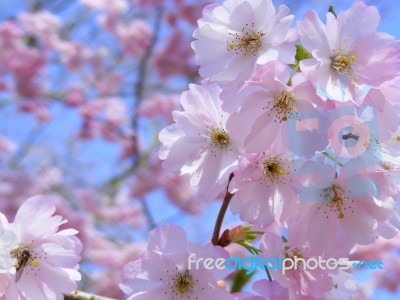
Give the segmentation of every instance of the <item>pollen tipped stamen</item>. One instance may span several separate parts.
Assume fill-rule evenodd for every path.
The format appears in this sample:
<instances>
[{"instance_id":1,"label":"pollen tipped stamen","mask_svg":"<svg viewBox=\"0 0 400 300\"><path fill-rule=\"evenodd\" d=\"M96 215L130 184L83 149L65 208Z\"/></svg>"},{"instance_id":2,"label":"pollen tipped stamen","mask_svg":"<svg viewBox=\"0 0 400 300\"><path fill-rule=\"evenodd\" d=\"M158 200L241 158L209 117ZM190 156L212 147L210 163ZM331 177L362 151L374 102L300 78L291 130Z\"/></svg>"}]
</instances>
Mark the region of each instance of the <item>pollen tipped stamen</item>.
<instances>
[{"instance_id":1,"label":"pollen tipped stamen","mask_svg":"<svg viewBox=\"0 0 400 300\"><path fill-rule=\"evenodd\" d=\"M279 158L275 157L269 159L267 159L263 161L263 166L264 170L263 171L264 179L265 181L277 183L282 181L282 177L286 175L288 171L285 171L285 167L283 163Z\"/></svg>"},{"instance_id":2,"label":"pollen tipped stamen","mask_svg":"<svg viewBox=\"0 0 400 300\"><path fill-rule=\"evenodd\" d=\"M229 33L234 37L233 41L229 42L227 47L229 51L235 51L236 54L243 53L246 55L251 54L256 55L258 51L262 45L262 37L267 34L261 32L257 32L253 30L248 30L249 24L245 24L247 26L242 28L241 32L235 33ZM254 23L250 26L254 28Z\"/></svg>"},{"instance_id":3,"label":"pollen tipped stamen","mask_svg":"<svg viewBox=\"0 0 400 300\"><path fill-rule=\"evenodd\" d=\"M345 203L345 199L349 199L345 195L341 187L335 185L325 190L323 195L327 200L327 204L330 209L338 213L338 219L344 219L345 216L344 211L346 208L344 207Z\"/></svg>"},{"instance_id":4,"label":"pollen tipped stamen","mask_svg":"<svg viewBox=\"0 0 400 300\"><path fill-rule=\"evenodd\" d=\"M353 73L353 71L352 67L354 63L356 60L356 56L352 54L350 52L344 54L340 53L332 57L332 60L331 67L335 70L340 74L349 74Z\"/></svg>"},{"instance_id":5,"label":"pollen tipped stamen","mask_svg":"<svg viewBox=\"0 0 400 300\"><path fill-rule=\"evenodd\" d=\"M192 275L187 271L183 272L185 273L180 273L176 274L173 278L173 287L180 295L184 295L193 292L194 282Z\"/></svg>"},{"instance_id":6,"label":"pollen tipped stamen","mask_svg":"<svg viewBox=\"0 0 400 300\"><path fill-rule=\"evenodd\" d=\"M285 91L280 92L274 96L274 100L273 104L271 108L267 106L267 109L270 109L275 115L275 122L278 121L280 122L289 120L288 119L288 117L295 113L296 113L295 106L294 108L295 100L294 95L290 93Z\"/></svg>"},{"instance_id":7,"label":"pollen tipped stamen","mask_svg":"<svg viewBox=\"0 0 400 300\"><path fill-rule=\"evenodd\" d=\"M229 135L227 131L223 129L213 129L211 133L211 139L214 146L221 149L229 147L231 142L230 139Z\"/></svg>"}]
</instances>

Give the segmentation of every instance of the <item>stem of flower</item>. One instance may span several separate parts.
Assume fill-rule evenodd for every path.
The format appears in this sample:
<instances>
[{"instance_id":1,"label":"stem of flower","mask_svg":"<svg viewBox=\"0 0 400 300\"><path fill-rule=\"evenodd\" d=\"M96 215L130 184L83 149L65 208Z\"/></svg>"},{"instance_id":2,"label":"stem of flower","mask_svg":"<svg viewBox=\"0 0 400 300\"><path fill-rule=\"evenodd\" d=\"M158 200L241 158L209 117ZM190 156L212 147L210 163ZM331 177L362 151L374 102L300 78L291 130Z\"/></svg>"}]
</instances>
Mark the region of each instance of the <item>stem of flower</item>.
<instances>
[{"instance_id":1,"label":"stem of flower","mask_svg":"<svg viewBox=\"0 0 400 300\"><path fill-rule=\"evenodd\" d=\"M215 246L219 245L219 238L223 220L228 207L229 207L230 202L234 194L229 193L229 189L228 191L230 181L231 181L235 174L231 173L229 179L226 190L226 193L222 204L216 221L212 238L212 244Z\"/></svg>"}]
</instances>

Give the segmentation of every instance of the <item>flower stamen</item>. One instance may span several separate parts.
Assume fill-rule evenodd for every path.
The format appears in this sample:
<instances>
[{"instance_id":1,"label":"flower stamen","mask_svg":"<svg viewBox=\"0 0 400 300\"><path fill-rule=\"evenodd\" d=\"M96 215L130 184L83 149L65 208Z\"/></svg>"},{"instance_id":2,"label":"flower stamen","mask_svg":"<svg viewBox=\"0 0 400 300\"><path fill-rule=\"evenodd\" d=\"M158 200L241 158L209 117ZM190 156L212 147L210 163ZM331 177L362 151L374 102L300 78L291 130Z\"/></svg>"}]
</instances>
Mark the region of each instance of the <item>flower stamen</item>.
<instances>
[{"instance_id":1,"label":"flower stamen","mask_svg":"<svg viewBox=\"0 0 400 300\"><path fill-rule=\"evenodd\" d=\"M327 200L327 204L329 208L333 211L335 211L338 213L338 217L341 221L345 216L344 211L346 209L344 206L344 201L349 198L344 194L344 190L340 187L336 185L334 185L330 188L328 188L323 191L323 197Z\"/></svg>"},{"instance_id":2,"label":"flower stamen","mask_svg":"<svg viewBox=\"0 0 400 300\"><path fill-rule=\"evenodd\" d=\"M261 32L257 32L246 28L250 25L246 24L246 27L243 27L241 33L228 33L234 36L234 40L229 42L227 47L228 51L235 51L237 55L240 52L244 52L245 55L249 54L253 54L255 57L262 44L262 37L267 34ZM254 23L252 23L252 27L254 27Z\"/></svg>"},{"instance_id":3,"label":"flower stamen","mask_svg":"<svg viewBox=\"0 0 400 300\"><path fill-rule=\"evenodd\" d=\"M284 166L282 161L280 161L278 157L273 157L263 161L263 165L264 171L263 169L264 180L277 183L282 180L282 176L286 175L287 173L284 168L286 166Z\"/></svg>"},{"instance_id":4,"label":"flower stamen","mask_svg":"<svg viewBox=\"0 0 400 300\"><path fill-rule=\"evenodd\" d=\"M356 57L355 55L350 52L346 53L343 53L339 52L339 53L332 57L331 60L331 67L335 70L340 74L352 74L353 72L352 66L355 62L357 58Z\"/></svg>"},{"instance_id":5,"label":"flower stamen","mask_svg":"<svg viewBox=\"0 0 400 300\"><path fill-rule=\"evenodd\" d=\"M213 129L210 136L214 146L221 149L229 147L231 142L230 139L229 135L227 131L223 129Z\"/></svg>"},{"instance_id":6,"label":"flower stamen","mask_svg":"<svg viewBox=\"0 0 400 300\"><path fill-rule=\"evenodd\" d=\"M297 114L294 106L295 100L294 95L290 93L282 90L277 94L274 97L273 105L271 108L267 105L267 109L271 109L275 114L276 118L274 122L278 121L280 122L289 120L288 119L288 117L295 113Z\"/></svg>"},{"instance_id":7,"label":"flower stamen","mask_svg":"<svg viewBox=\"0 0 400 300\"><path fill-rule=\"evenodd\" d=\"M180 295L184 295L193 291L194 281L192 275L187 271L183 272L185 273L177 273L173 278L173 287Z\"/></svg>"}]
</instances>

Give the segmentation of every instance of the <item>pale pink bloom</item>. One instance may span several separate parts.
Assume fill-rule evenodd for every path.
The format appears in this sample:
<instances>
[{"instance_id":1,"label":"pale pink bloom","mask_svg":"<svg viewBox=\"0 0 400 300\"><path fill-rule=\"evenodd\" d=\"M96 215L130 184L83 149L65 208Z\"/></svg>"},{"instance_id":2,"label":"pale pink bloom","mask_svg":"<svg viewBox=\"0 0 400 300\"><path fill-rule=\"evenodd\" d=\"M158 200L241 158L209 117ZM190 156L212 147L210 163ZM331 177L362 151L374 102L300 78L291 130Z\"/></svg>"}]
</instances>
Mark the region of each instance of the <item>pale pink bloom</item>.
<instances>
[{"instance_id":1,"label":"pale pink bloom","mask_svg":"<svg viewBox=\"0 0 400 300\"><path fill-rule=\"evenodd\" d=\"M203 0L189 1L175 0L176 6L174 10L169 12L167 17L168 23L174 27L178 25L181 20L184 20L193 26L196 26L198 19L201 17L202 9L213 1L209 0Z\"/></svg>"},{"instance_id":2,"label":"pale pink bloom","mask_svg":"<svg viewBox=\"0 0 400 300\"><path fill-rule=\"evenodd\" d=\"M260 153L272 147L286 152L290 144L299 134L294 127L304 114L309 118L317 118L318 114L313 105L319 103L319 99L315 94L315 89L299 74L292 81L292 85L289 85L290 74L287 66L279 62L271 62L260 68L254 77L254 81L248 82L238 94L231 98L223 97L224 105L229 106L228 111L234 111L237 107L237 113L232 114L228 120L227 127L232 133L236 139L241 141L246 152L250 153L255 152ZM299 152L303 155L313 155L315 151L324 149L326 145L325 139L316 139L315 131L311 131L303 135L301 140L290 149L294 152Z\"/></svg>"},{"instance_id":3,"label":"pale pink bloom","mask_svg":"<svg viewBox=\"0 0 400 300\"><path fill-rule=\"evenodd\" d=\"M67 222L61 216L53 215L55 211L55 205L44 196L36 196L25 201L19 209L15 217L14 222L9 225L10 230L14 232L17 237L18 243L18 247L10 253L14 260L14 266L18 269L15 275L12 276L10 283L4 295L4 300L33 299L63 299L63 294L69 293L75 290L81 277L78 271L79 254L82 248L80 241L75 236L78 232L73 229L66 229L58 232L59 226ZM21 266L21 261L26 261L25 266Z\"/></svg>"},{"instance_id":4,"label":"pale pink bloom","mask_svg":"<svg viewBox=\"0 0 400 300\"><path fill-rule=\"evenodd\" d=\"M111 15L118 16L124 13L129 9L129 5L127 1L128 0L80 0L81 3L85 5L89 8L95 10L103 10L107 13Z\"/></svg>"},{"instance_id":5,"label":"pale pink bloom","mask_svg":"<svg viewBox=\"0 0 400 300\"><path fill-rule=\"evenodd\" d=\"M138 57L142 56L149 46L152 38L153 38L153 32L152 28L148 24L148 23L142 20L134 20L126 24L119 24L116 30L116 34L120 41L122 45L122 50L126 53L134 57Z\"/></svg>"},{"instance_id":6,"label":"pale pink bloom","mask_svg":"<svg viewBox=\"0 0 400 300\"><path fill-rule=\"evenodd\" d=\"M398 292L400 280L400 276L399 257L398 253L394 252L389 252L384 255L381 259L384 263L384 270L378 270L372 275L374 276L372 284L377 288L385 289L393 293Z\"/></svg>"},{"instance_id":7,"label":"pale pink bloom","mask_svg":"<svg viewBox=\"0 0 400 300\"><path fill-rule=\"evenodd\" d=\"M164 227L153 230L149 235L147 250L143 255L142 259L130 262L125 267L122 274L122 282L119 287L128 295L128 299L140 299L147 300L152 298L162 300L187 299L207 299L211 300L228 299L234 299L229 293L217 285L217 281L224 278L229 274L229 270L207 270L199 263L199 269L195 268L194 264L188 266L188 259L190 254L195 254L197 258L228 258L228 254L223 248L209 244L201 246L187 242L185 232L179 227L175 225L167 225Z\"/></svg>"},{"instance_id":8,"label":"pale pink bloom","mask_svg":"<svg viewBox=\"0 0 400 300\"><path fill-rule=\"evenodd\" d=\"M159 167L152 167L150 168L139 168L132 179L131 184L130 182L132 196L139 199L143 199L147 194L151 192L158 187L158 181L153 179L160 177L158 176L161 171Z\"/></svg>"},{"instance_id":9,"label":"pale pink bloom","mask_svg":"<svg viewBox=\"0 0 400 300\"><path fill-rule=\"evenodd\" d=\"M46 11L39 11L32 13L23 13L18 16L18 20L26 31L28 33L39 39L43 44L43 46L52 48L60 39L59 35L59 31L61 27L61 21L57 16Z\"/></svg>"},{"instance_id":10,"label":"pale pink bloom","mask_svg":"<svg viewBox=\"0 0 400 300\"><path fill-rule=\"evenodd\" d=\"M94 264L100 266L100 268L88 274L90 282L91 290L94 294L110 297L117 299L124 299L124 294L120 289L116 288L121 281L121 275L124 266L130 261L140 259L141 255L146 250L146 245L143 243L129 243L123 244L110 241L109 236L104 236L100 233L95 231L89 234L90 239L86 250L85 258ZM102 282L102 284L97 283Z\"/></svg>"},{"instance_id":11,"label":"pale pink bloom","mask_svg":"<svg viewBox=\"0 0 400 300\"><path fill-rule=\"evenodd\" d=\"M324 300L335 300L339 299L344 300L350 300L350 299L354 300L354 295L358 288L358 284L356 278L353 274L347 272L339 269L337 273L331 272L330 276L333 282L334 288L324 294L322 298Z\"/></svg>"},{"instance_id":12,"label":"pale pink bloom","mask_svg":"<svg viewBox=\"0 0 400 300\"><path fill-rule=\"evenodd\" d=\"M190 46L190 42L191 38L184 35L180 30L176 30L167 39L165 47L157 52L154 57L154 62L156 66L161 77L165 78L176 75L194 76L198 77L197 70L193 65L195 63L191 63L193 54Z\"/></svg>"},{"instance_id":13,"label":"pale pink bloom","mask_svg":"<svg viewBox=\"0 0 400 300\"><path fill-rule=\"evenodd\" d=\"M80 105L84 103L85 99L85 95L84 91L85 87L83 86L71 86L67 88L66 93L65 99L65 103L73 107L79 106Z\"/></svg>"},{"instance_id":14,"label":"pale pink bloom","mask_svg":"<svg viewBox=\"0 0 400 300\"><path fill-rule=\"evenodd\" d=\"M400 43L387 34L375 32L380 22L380 17L377 9L366 5L361 1L356 1L351 8L335 17L332 13L327 13L327 21L324 25L315 11L307 11L303 21L299 22L297 27L303 46L312 53L313 58L300 61L300 68L317 89L317 93L323 98L339 101L361 101L371 87L378 87L399 74L400 58Z\"/></svg>"},{"instance_id":15,"label":"pale pink bloom","mask_svg":"<svg viewBox=\"0 0 400 300\"><path fill-rule=\"evenodd\" d=\"M374 89L375 94L371 93L367 94L372 96L371 97L370 101L374 103L379 107L387 101L394 105L399 105L400 101L398 96L400 92L400 76L398 76L392 80L385 83L378 89Z\"/></svg>"},{"instance_id":16,"label":"pale pink bloom","mask_svg":"<svg viewBox=\"0 0 400 300\"><path fill-rule=\"evenodd\" d=\"M43 68L46 61L45 53L39 49L35 47L27 45L23 38L23 32L13 23L8 21L1 24L0 27L0 47L2 50L2 54L0 58L0 67L2 72L10 72L15 80L15 89L20 96L31 99L36 98L41 94L41 88L37 81L37 77Z\"/></svg>"},{"instance_id":17,"label":"pale pink bloom","mask_svg":"<svg viewBox=\"0 0 400 300\"><path fill-rule=\"evenodd\" d=\"M142 225L146 222L144 214L142 205L140 203L131 201L129 193L129 191L125 189L120 189L113 199L111 199L113 205L108 205L104 200L96 211L96 212L100 217L104 218L104 222L112 224L116 222L126 224L134 228Z\"/></svg>"},{"instance_id":18,"label":"pale pink bloom","mask_svg":"<svg viewBox=\"0 0 400 300\"><path fill-rule=\"evenodd\" d=\"M159 116L167 118L167 121L172 122L172 111L176 110L180 108L179 98L176 94L170 95L161 94L157 94L148 98L141 102L137 112L140 116L145 117L151 119L155 118Z\"/></svg>"},{"instance_id":19,"label":"pale pink bloom","mask_svg":"<svg viewBox=\"0 0 400 300\"><path fill-rule=\"evenodd\" d=\"M116 141L122 138L125 133L123 128L128 122L126 106L122 99L116 98L104 98L90 101L81 106L80 107L80 112L83 118L81 137L86 138L91 138L99 136L109 140Z\"/></svg>"},{"instance_id":20,"label":"pale pink bloom","mask_svg":"<svg viewBox=\"0 0 400 300\"><path fill-rule=\"evenodd\" d=\"M75 71L79 69L86 61L87 56L89 56L91 50L81 45L76 42L66 41L61 41L55 45L55 49L59 56L62 63L70 70Z\"/></svg>"},{"instance_id":21,"label":"pale pink bloom","mask_svg":"<svg viewBox=\"0 0 400 300\"><path fill-rule=\"evenodd\" d=\"M159 183L163 187L168 198L172 203L184 211L188 213L196 214L201 212L202 208L202 203L198 201L197 196L197 189L189 184L187 177L176 174L167 173L164 171L160 177Z\"/></svg>"},{"instance_id":22,"label":"pale pink bloom","mask_svg":"<svg viewBox=\"0 0 400 300\"><path fill-rule=\"evenodd\" d=\"M228 0L220 4L213 4L205 7L203 11L203 17L198 21L199 27L193 35L196 40L191 44L196 54L196 61L200 66L200 76L205 77L210 77L210 80L240 85L249 78L257 64L264 64L270 61L278 60L284 63L290 63L294 61L295 48L293 42L296 38L295 34L291 34L290 27L293 19L293 15L288 16L289 8L282 5L276 10L271 0L240 1Z\"/></svg>"},{"instance_id":23,"label":"pale pink bloom","mask_svg":"<svg viewBox=\"0 0 400 300\"><path fill-rule=\"evenodd\" d=\"M393 199L381 199L377 183L362 169L357 171L351 168L351 164L345 165L338 175L332 166L317 163L310 161L299 170L300 176L304 176L304 188L299 192L300 202L297 209L298 213L293 217L292 221L288 221L289 238L293 243L300 244L308 241L311 247L318 253L328 255L346 254L356 243L364 245L373 243L377 236L381 235L378 226L381 222L386 222L396 215Z\"/></svg>"},{"instance_id":24,"label":"pale pink bloom","mask_svg":"<svg viewBox=\"0 0 400 300\"><path fill-rule=\"evenodd\" d=\"M288 289L288 299L293 300L301 299L303 300L317 298L315 299L320 299L324 293L330 291L333 287L333 282L330 275L329 270L317 268L313 270L311 269L304 269L300 262L297 269L293 268L287 271L283 275L282 270L274 270L273 266L270 264L269 272L278 283L284 288ZM285 258L292 258L293 260L297 257L302 258L314 258L321 254L319 254L312 248L301 246L292 243L289 238L289 242L284 242L282 238L276 235L267 233L262 236L260 247L262 259L275 258L281 256Z\"/></svg>"},{"instance_id":25,"label":"pale pink bloom","mask_svg":"<svg viewBox=\"0 0 400 300\"><path fill-rule=\"evenodd\" d=\"M221 90L218 85L204 82L201 86L192 84L187 91L182 94L180 100L184 111L176 111L172 113L175 123L165 128L160 132L159 137L162 145L160 151L160 159L164 160L163 165L167 170L176 171L180 170L182 174L187 174L190 178L190 183L199 187L199 197L212 200L225 190L230 174L236 169L239 152L236 141L231 136L231 132L226 129L226 121L229 115L221 109L221 101L219 97Z\"/></svg>"},{"instance_id":26,"label":"pale pink bloom","mask_svg":"<svg viewBox=\"0 0 400 300\"><path fill-rule=\"evenodd\" d=\"M239 215L242 220L264 227L271 225L275 220L283 224L290 215L292 211L292 207L296 203L298 191L300 184L296 178L293 169L290 154L270 151L267 151L262 154L249 155L242 159L231 185L237 189L237 197L232 198L231 208L232 212Z\"/></svg>"}]
</instances>

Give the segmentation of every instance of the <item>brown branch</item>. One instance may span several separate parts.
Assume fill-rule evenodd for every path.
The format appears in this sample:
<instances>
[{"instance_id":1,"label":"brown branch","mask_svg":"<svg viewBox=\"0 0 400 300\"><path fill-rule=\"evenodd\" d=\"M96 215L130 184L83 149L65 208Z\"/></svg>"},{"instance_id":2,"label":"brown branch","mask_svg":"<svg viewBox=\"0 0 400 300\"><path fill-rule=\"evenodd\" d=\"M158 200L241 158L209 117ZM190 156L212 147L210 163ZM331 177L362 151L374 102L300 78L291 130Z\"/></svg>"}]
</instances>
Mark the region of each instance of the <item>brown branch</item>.
<instances>
[{"instance_id":1,"label":"brown branch","mask_svg":"<svg viewBox=\"0 0 400 300\"><path fill-rule=\"evenodd\" d=\"M231 200L234 195L229 192L228 187L229 189L229 184L235 174L231 173L229 179L226 190L226 193L222 204L215 224L214 231L212 237L212 243L214 246L219 245L219 240L220 232L227 208L228 208Z\"/></svg>"},{"instance_id":2,"label":"brown branch","mask_svg":"<svg viewBox=\"0 0 400 300\"><path fill-rule=\"evenodd\" d=\"M105 297L87 293L80 291L76 291L72 293L67 295L64 295L64 300L116 300L116 299Z\"/></svg>"},{"instance_id":3,"label":"brown branch","mask_svg":"<svg viewBox=\"0 0 400 300\"><path fill-rule=\"evenodd\" d=\"M157 44L161 27L164 10L163 7L158 7L156 11L156 17L153 32L154 30L154 34L147 49L141 58L139 62L138 69L138 78L134 86L135 96L136 100L135 105L135 110L133 115L131 125L132 123L132 129L136 132L138 125L138 120L137 109L143 99L143 92L144 92L147 70L148 63L153 53L156 44Z\"/></svg>"}]
</instances>

